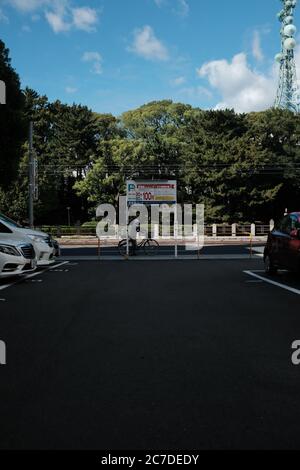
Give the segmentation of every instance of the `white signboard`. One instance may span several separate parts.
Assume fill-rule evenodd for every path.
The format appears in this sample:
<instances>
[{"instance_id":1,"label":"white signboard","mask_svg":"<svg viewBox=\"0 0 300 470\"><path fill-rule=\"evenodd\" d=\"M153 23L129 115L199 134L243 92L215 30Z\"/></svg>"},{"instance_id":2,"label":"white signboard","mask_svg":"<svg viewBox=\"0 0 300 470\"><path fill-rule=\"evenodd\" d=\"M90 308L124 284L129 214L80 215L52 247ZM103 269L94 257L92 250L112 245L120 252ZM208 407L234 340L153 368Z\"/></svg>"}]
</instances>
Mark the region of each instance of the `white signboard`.
<instances>
[{"instance_id":1,"label":"white signboard","mask_svg":"<svg viewBox=\"0 0 300 470\"><path fill-rule=\"evenodd\" d=\"M127 182L127 199L128 205L141 204L147 205L162 204L167 204L172 205L177 203L177 182L172 180L164 181L137 181L131 180Z\"/></svg>"}]
</instances>

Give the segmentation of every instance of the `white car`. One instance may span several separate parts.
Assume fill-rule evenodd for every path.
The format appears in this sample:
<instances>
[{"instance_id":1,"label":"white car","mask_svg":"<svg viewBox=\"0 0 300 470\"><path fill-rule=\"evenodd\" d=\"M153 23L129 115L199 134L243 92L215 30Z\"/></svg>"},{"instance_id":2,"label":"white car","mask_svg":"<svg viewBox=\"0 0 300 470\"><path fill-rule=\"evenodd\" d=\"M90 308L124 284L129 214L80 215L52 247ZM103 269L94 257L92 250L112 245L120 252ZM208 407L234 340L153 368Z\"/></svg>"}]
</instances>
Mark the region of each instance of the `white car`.
<instances>
[{"instance_id":1,"label":"white car","mask_svg":"<svg viewBox=\"0 0 300 470\"><path fill-rule=\"evenodd\" d=\"M7 278L24 274L34 271L36 268L36 255L33 246L28 239L8 234L0 234L0 278Z\"/></svg>"},{"instance_id":2,"label":"white car","mask_svg":"<svg viewBox=\"0 0 300 470\"><path fill-rule=\"evenodd\" d=\"M37 264L39 266L47 266L55 262L55 254L56 250L54 246L51 238L48 234L28 228L23 227L9 218L0 213L0 238L2 234L12 234L14 239L14 235L25 238L27 237L32 244L34 248L36 254Z\"/></svg>"}]
</instances>

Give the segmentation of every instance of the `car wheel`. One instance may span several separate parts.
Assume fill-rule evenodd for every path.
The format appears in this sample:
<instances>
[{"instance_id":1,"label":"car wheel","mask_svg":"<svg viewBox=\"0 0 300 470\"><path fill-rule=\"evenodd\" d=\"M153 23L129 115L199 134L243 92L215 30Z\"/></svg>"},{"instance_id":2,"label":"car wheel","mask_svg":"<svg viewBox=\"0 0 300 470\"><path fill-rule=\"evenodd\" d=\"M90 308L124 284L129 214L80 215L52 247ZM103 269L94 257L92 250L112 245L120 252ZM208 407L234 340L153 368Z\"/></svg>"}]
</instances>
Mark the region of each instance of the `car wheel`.
<instances>
[{"instance_id":1,"label":"car wheel","mask_svg":"<svg viewBox=\"0 0 300 470\"><path fill-rule=\"evenodd\" d=\"M266 255L264 261L265 266L265 270L266 274L272 275L277 273L277 269L274 265L272 258L268 255Z\"/></svg>"}]
</instances>

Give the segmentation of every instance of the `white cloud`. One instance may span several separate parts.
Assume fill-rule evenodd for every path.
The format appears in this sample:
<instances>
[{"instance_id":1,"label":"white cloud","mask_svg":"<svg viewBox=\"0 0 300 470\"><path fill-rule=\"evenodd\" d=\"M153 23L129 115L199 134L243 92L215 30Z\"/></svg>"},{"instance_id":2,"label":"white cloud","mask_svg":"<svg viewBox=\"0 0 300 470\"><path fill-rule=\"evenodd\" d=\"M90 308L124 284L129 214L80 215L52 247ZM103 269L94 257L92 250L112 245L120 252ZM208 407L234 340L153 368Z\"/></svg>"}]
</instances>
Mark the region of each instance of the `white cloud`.
<instances>
[{"instance_id":1,"label":"white cloud","mask_svg":"<svg viewBox=\"0 0 300 470\"><path fill-rule=\"evenodd\" d=\"M71 94L73 94L77 92L78 90L77 88L68 86L65 88L66 93Z\"/></svg>"},{"instance_id":2,"label":"white cloud","mask_svg":"<svg viewBox=\"0 0 300 470\"><path fill-rule=\"evenodd\" d=\"M95 31L95 26L98 21L98 16L97 11L89 7L71 8L68 0L60 0L57 4L57 0L54 3L54 10L46 13L46 17L49 23L53 30L57 33L67 31L74 29L90 32Z\"/></svg>"},{"instance_id":3,"label":"white cloud","mask_svg":"<svg viewBox=\"0 0 300 470\"><path fill-rule=\"evenodd\" d=\"M7 0L6 2L18 10L22 12L30 12L40 8L46 5L52 4L50 0Z\"/></svg>"},{"instance_id":4,"label":"white cloud","mask_svg":"<svg viewBox=\"0 0 300 470\"><path fill-rule=\"evenodd\" d=\"M137 29L134 34L134 40L133 44L129 50L146 59L166 61L169 57L168 49L166 47L155 35L153 29L149 26L145 26L141 29Z\"/></svg>"},{"instance_id":5,"label":"white cloud","mask_svg":"<svg viewBox=\"0 0 300 470\"><path fill-rule=\"evenodd\" d=\"M253 55L256 60L261 62L262 61L264 60L264 56L261 45L261 37L259 31L255 30L253 35L252 50Z\"/></svg>"},{"instance_id":6,"label":"white cloud","mask_svg":"<svg viewBox=\"0 0 300 470\"><path fill-rule=\"evenodd\" d=\"M241 53L234 56L231 62L225 60L218 60L207 63L198 69L198 75L202 78L207 78L211 87L218 91L222 98L221 102L217 104L216 108L220 109L229 108L233 108L238 112L247 112L263 110L273 105L275 98L276 88L277 82L274 68L267 74L263 74L253 69L248 63L246 53Z\"/></svg>"},{"instance_id":7,"label":"white cloud","mask_svg":"<svg viewBox=\"0 0 300 470\"><path fill-rule=\"evenodd\" d=\"M247 112L264 110L274 105L279 78L279 65L274 63L264 74L249 64L246 53L241 53L234 56L231 61L223 59L209 62L201 66L198 70L199 77L207 79L212 89L216 91L221 97L221 101L216 105L216 109L233 108L238 112ZM253 54L258 61L262 61L264 57L260 45L260 32L254 33ZM300 45L295 48L295 58L299 88L300 86ZM266 29L261 31L262 35L270 32ZM300 43L300 36L297 43Z\"/></svg>"},{"instance_id":8,"label":"white cloud","mask_svg":"<svg viewBox=\"0 0 300 470\"><path fill-rule=\"evenodd\" d=\"M173 86L178 86L182 85L186 82L186 78L182 76L171 80L170 83Z\"/></svg>"},{"instance_id":9,"label":"white cloud","mask_svg":"<svg viewBox=\"0 0 300 470\"><path fill-rule=\"evenodd\" d=\"M88 32L95 31L95 27L98 21L98 14L96 10L87 6L72 8L72 0L4 0L8 4L23 13L32 13L40 10L44 10L46 19L55 33L65 32L71 30L80 30ZM32 15L32 20L35 21L39 19L39 15Z\"/></svg>"},{"instance_id":10,"label":"white cloud","mask_svg":"<svg viewBox=\"0 0 300 470\"><path fill-rule=\"evenodd\" d=\"M64 18L64 13L62 12L56 11L58 12L46 12L45 16L49 24L55 33L65 32L70 30L71 26L71 24L67 22Z\"/></svg>"},{"instance_id":11,"label":"white cloud","mask_svg":"<svg viewBox=\"0 0 300 470\"><path fill-rule=\"evenodd\" d=\"M87 62L93 63L93 65L92 72L98 75L102 74L103 70L102 69L102 56L97 52L85 52L82 57L82 61Z\"/></svg>"},{"instance_id":12,"label":"white cloud","mask_svg":"<svg viewBox=\"0 0 300 470\"><path fill-rule=\"evenodd\" d=\"M83 7L79 8L76 8L72 10L73 18L73 24L77 29L89 32L95 31L95 26L98 20L97 14L96 10L93 9L88 7Z\"/></svg>"},{"instance_id":13,"label":"white cloud","mask_svg":"<svg viewBox=\"0 0 300 470\"><path fill-rule=\"evenodd\" d=\"M85 52L82 58L82 60L86 62L95 61L101 61L101 55L97 52Z\"/></svg>"}]
</instances>

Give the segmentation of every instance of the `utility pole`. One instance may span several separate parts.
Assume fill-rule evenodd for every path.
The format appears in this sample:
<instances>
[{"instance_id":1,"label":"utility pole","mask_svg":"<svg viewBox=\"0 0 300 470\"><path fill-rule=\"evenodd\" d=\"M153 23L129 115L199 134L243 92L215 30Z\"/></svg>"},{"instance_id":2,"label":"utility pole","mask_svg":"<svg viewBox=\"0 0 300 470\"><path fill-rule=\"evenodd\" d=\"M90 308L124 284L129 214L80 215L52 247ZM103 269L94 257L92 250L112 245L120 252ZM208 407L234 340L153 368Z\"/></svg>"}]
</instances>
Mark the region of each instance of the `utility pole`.
<instances>
[{"instance_id":1,"label":"utility pole","mask_svg":"<svg viewBox=\"0 0 300 470\"><path fill-rule=\"evenodd\" d=\"M68 225L70 228L71 222L70 213L71 207L67 207L68 215Z\"/></svg>"},{"instance_id":2,"label":"utility pole","mask_svg":"<svg viewBox=\"0 0 300 470\"><path fill-rule=\"evenodd\" d=\"M33 122L30 122L29 133L29 222L30 228L34 228L34 205L35 185L35 166L33 148Z\"/></svg>"}]
</instances>

